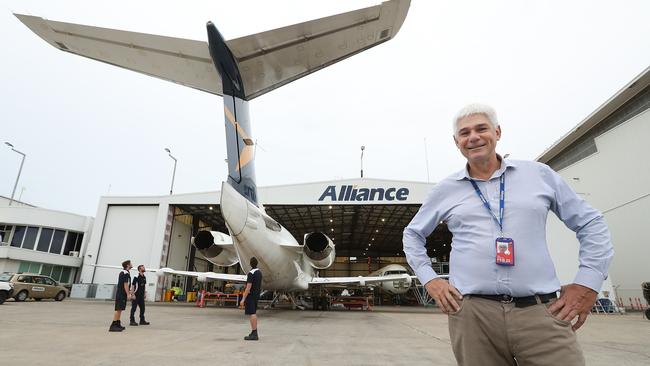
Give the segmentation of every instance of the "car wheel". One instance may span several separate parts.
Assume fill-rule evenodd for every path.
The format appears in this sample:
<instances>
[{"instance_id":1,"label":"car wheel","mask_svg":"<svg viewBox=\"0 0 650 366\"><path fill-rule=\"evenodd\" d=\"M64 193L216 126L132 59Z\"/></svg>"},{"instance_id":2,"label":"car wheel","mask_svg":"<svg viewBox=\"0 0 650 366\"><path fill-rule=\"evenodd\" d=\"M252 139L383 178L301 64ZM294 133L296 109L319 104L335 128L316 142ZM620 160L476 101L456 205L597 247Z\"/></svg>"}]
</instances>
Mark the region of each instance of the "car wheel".
<instances>
[{"instance_id":1,"label":"car wheel","mask_svg":"<svg viewBox=\"0 0 650 366\"><path fill-rule=\"evenodd\" d=\"M7 298L7 294L8 295L5 291L0 291L0 305L4 303Z\"/></svg>"},{"instance_id":2,"label":"car wheel","mask_svg":"<svg viewBox=\"0 0 650 366\"><path fill-rule=\"evenodd\" d=\"M66 296L64 291L61 291L56 295L55 300L58 301L62 301L65 297Z\"/></svg>"},{"instance_id":3,"label":"car wheel","mask_svg":"<svg viewBox=\"0 0 650 366\"><path fill-rule=\"evenodd\" d=\"M34 298L35 301L40 301L43 299L41 298Z\"/></svg>"},{"instance_id":4,"label":"car wheel","mask_svg":"<svg viewBox=\"0 0 650 366\"><path fill-rule=\"evenodd\" d=\"M27 291L25 290L23 290L19 292L14 298L17 302L22 302L26 300L28 295Z\"/></svg>"}]
</instances>

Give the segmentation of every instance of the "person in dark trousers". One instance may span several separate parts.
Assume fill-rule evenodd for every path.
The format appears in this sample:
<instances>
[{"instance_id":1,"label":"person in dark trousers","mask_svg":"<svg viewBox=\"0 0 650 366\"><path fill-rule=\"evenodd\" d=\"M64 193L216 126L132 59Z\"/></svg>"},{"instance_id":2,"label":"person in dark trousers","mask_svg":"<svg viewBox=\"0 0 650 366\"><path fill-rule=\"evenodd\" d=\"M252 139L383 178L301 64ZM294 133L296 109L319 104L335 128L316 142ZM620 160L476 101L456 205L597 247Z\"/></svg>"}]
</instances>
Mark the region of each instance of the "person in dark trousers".
<instances>
[{"instance_id":1,"label":"person in dark trousers","mask_svg":"<svg viewBox=\"0 0 650 366\"><path fill-rule=\"evenodd\" d=\"M254 256L250 260L251 270L247 276L247 282L241 302L240 306L245 308L245 314L250 316L251 332L249 335L244 337L245 340L259 340L257 329L257 318L256 314L258 302L261 293L262 273L257 267L258 261Z\"/></svg>"},{"instance_id":2,"label":"person in dark trousers","mask_svg":"<svg viewBox=\"0 0 650 366\"><path fill-rule=\"evenodd\" d=\"M130 276L129 272L132 267L130 260L127 260L122 263L123 270L119 273L115 298L115 311L112 323L109 328L109 332L121 332L126 328L121 325L120 316L121 318L121 312L126 309L127 302L132 296L129 289L130 283Z\"/></svg>"},{"instance_id":3,"label":"person in dark trousers","mask_svg":"<svg viewBox=\"0 0 650 366\"><path fill-rule=\"evenodd\" d=\"M138 276L133 278L132 282L131 289L135 296L132 302L132 305L130 313L130 326L138 326L138 324L135 320L134 314L135 316L136 307L139 307L140 311L139 318L139 325L149 325L150 323L146 321L144 316L145 310L145 298L146 294L145 290L146 282L145 269L144 265L138 265Z\"/></svg>"}]
</instances>

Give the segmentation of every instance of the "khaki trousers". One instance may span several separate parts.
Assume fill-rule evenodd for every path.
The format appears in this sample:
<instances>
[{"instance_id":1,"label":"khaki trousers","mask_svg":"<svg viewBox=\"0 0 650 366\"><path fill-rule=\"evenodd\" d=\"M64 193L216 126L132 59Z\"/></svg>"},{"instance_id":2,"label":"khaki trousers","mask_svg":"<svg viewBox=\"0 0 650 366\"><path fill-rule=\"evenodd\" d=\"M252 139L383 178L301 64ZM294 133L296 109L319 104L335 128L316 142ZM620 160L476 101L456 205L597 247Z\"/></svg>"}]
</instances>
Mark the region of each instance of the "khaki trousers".
<instances>
[{"instance_id":1,"label":"khaki trousers","mask_svg":"<svg viewBox=\"0 0 650 366\"><path fill-rule=\"evenodd\" d=\"M513 303L507 303L465 295L459 311L449 315L449 329L452 347L459 366L494 366L511 365L527 366L566 365L585 365L585 360L570 323L556 319L548 312L548 307L551 303L533 305L525 308L516 308Z\"/></svg>"}]
</instances>

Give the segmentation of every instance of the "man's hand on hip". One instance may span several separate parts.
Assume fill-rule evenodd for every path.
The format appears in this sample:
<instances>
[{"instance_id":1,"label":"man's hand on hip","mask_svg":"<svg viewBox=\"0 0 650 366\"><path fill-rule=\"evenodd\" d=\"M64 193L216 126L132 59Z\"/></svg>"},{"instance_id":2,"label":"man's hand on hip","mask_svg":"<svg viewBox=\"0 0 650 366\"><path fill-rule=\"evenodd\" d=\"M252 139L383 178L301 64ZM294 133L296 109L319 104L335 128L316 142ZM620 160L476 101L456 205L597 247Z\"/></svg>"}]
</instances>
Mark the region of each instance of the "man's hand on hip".
<instances>
[{"instance_id":1,"label":"man's hand on hip","mask_svg":"<svg viewBox=\"0 0 650 366\"><path fill-rule=\"evenodd\" d=\"M577 315L578 319L572 327L574 332L583 325L593 306L596 300L598 293L590 288L576 284L562 286L560 298L549 307L550 313L558 319L571 322Z\"/></svg>"},{"instance_id":2,"label":"man's hand on hip","mask_svg":"<svg viewBox=\"0 0 650 366\"><path fill-rule=\"evenodd\" d=\"M447 280L440 278L431 280L425 284L425 288L430 296L434 299L443 312L447 314L455 312L459 310L460 306L456 300L462 300L462 296L456 288L449 284Z\"/></svg>"}]
</instances>

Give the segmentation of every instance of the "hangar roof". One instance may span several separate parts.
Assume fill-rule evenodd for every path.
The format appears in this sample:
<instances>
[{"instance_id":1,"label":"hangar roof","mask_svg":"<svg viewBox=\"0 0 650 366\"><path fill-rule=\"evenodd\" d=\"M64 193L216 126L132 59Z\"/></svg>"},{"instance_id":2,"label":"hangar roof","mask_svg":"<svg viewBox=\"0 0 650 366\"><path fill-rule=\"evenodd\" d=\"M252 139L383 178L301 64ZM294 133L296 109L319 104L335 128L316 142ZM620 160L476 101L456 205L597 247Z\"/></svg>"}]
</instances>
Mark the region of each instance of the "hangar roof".
<instances>
[{"instance_id":1,"label":"hangar roof","mask_svg":"<svg viewBox=\"0 0 650 366\"><path fill-rule=\"evenodd\" d=\"M645 89L650 85L650 67L648 67L630 82L605 102L570 131L543 152L536 160L543 163L547 163L565 150L584 135L597 126L604 120L627 102Z\"/></svg>"}]
</instances>

